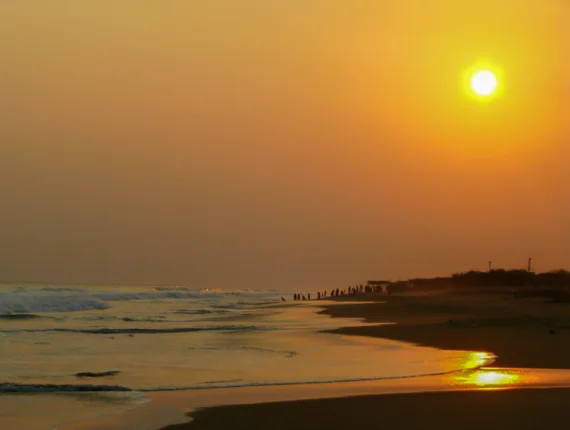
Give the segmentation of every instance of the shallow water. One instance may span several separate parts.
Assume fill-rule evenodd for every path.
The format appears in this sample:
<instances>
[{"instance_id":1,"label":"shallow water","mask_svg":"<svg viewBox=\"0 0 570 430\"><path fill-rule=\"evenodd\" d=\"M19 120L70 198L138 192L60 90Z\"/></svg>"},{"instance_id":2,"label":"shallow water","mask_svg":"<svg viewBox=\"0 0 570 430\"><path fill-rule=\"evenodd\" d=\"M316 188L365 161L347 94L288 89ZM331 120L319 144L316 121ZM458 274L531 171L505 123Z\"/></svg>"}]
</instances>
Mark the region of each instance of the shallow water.
<instances>
[{"instance_id":1,"label":"shallow water","mask_svg":"<svg viewBox=\"0 0 570 430\"><path fill-rule=\"evenodd\" d=\"M108 402L109 394L92 395L87 403L84 397L52 395L3 395L0 407L0 420L10 422L14 428L52 429L64 420L74 421L100 414L115 414L141 402L139 391L154 391L234 387L267 386L412 377L450 372L460 369L477 367L486 363L490 357L484 354L475 355L460 351L441 351L387 340L329 334L320 331L345 326L365 324L355 319L334 319L317 313L316 302L281 303L279 291L215 292L184 288L114 287L96 287L4 286L0 291L0 313L11 317L0 319L0 381L14 384L0 388L25 391L61 390L64 384L68 390L105 385L136 391L115 394L118 401ZM118 371L117 375L98 378L77 378L75 373ZM33 414L28 414L30 398L37 407Z\"/></svg>"},{"instance_id":2,"label":"shallow water","mask_svg":"<svg viewBox=\"0 0 570 430\"><path fill-rule=\"evenodd\" d=\"M106 416L114 417L149 401L147 396L140 392L118 393L69 393L31 394L0 394L0 428L7 429L27 430L54 429L65 423L70 425L76 422L89 421Z\"/></svg>"},{"instance_id":3,"label":"shallow water","mask_svg":"<svg viewBox=\"0 0 570 430\"><path fill-rule=\"evenodd\" d=\"M570 371L565 369L525 369L481 368L476 370L439 375L408 378L322 384L277 386L158 392L149 394L149 402L138 408L134 408L119 414L69 423L61 426L59 430L157 430L168 425L184 423L192 419L187 414L195 409L223 405L230 405L299 400L331 398L368 395L449 391L518 389L523 388L551 388L570 387Z\"/></svg>"}]
</instances>

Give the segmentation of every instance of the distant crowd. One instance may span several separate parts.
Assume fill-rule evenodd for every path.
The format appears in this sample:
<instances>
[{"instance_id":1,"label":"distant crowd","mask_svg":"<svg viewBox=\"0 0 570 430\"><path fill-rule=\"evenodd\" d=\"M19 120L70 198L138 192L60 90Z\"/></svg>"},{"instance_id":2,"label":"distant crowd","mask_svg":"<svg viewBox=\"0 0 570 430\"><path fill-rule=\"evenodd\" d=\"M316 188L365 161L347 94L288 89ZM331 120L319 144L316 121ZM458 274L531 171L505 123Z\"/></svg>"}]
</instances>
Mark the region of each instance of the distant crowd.
<instances>
[{"instance_id":1,"label":"distant crowd","mask_svg":"<svg viewBox=\"0 0 570 430\"><path fill-rule=\"evenodd\" d=\"M365 285L361 284L343 289L335 288L327 296L327 291L319 292L312 298L318 300L333 297L371 293L376 293L388 295L413 291L437 291L450 289L475 288L485 289L490 288L513 287L533 287L539 290L552 289L552 294L556 294L556 300L570 301L570 271L562 269L539 273L532 272L529 265L528 270L520 269L509 270L501 269L491 269L485 272L472 270L467 272L456 273L450 276L430 278L414 278L402 281L370 281ZM311 294L305 294L294 293L294 301L312 300ZM282 297L282 301L286 300Z\"/></svg>"},{"instance_id":2,"label":"distant crowd","mask_svg":"<svg viewBox=\"0 0 570 430\"><path fill-rule=\"evenodd\" d=\"M341 289L337 288L330 291L330 297L335 297L349 295L353 295L371 293L376 293L385 292L390 295L390 288L381 289L383 288L379 285L375 285L373 286L360 284L356 286L350 286L346 289ZM303 295L295 292L294 297L294 301L304 301L311 300L311 294ZM317 292L316 300L319 300L327 298L327 289L322 292Z\"/></svg>"}]
</instances>

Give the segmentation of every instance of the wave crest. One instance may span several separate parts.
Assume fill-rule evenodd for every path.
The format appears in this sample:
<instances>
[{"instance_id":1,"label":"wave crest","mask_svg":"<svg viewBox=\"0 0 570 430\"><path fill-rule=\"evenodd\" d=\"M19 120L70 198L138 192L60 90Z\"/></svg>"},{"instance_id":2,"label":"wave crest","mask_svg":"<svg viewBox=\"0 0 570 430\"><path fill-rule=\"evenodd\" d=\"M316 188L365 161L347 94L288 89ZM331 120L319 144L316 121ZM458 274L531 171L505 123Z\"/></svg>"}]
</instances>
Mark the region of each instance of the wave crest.
<instances>
[{"instance_id":1,"label":"wave crest","mask_svg":"<svg viewBox=\"0 0 570 430\"><path fill-rule=\"evenodd\" d=\"M106 309L112 307L109 302L143 300L166 300L189 299L219 298L225 296L244 296L260 298L254 303L241 302L237 304L219 305L224 309L239 308L245 304L252 306L275 303L275 292L262 291L248 292L235 292L203 291L197 289L168 287L158 288L150 288L143 291L135 291L121 290L113 291L81 289L72 287L44 287L37 289L25 289L17 288L9 293L0 293L0 315L4 315L17 313L66 312Z\"/></svg>"},{"instance_id":2,"label":"wave crest","mask_svg":"<svg viewBox=\"0 0 570 430\"><path fill-rule=\"evenodd\" d=\"M118 391L134 391L130 388L116 385L114 385L70 384L24 384L5 382L7 383L0 383L0 393L30 393L63 392L98 392L105 391L103 392Z\"/></svg>"}]
</instances>

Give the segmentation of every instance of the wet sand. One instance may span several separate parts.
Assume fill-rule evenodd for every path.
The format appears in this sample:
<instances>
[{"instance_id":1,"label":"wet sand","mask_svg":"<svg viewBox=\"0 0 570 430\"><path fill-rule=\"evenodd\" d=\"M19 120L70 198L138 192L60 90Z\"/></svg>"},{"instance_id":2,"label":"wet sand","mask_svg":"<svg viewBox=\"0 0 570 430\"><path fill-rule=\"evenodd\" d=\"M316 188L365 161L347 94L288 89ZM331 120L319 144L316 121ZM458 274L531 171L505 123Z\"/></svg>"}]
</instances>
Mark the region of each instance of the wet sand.
<instances>
[{"instance_id":1,"label":"wet sand","mask_svg":"<svg viewBox=\"0 0 570 430\"><path fill-rule=\"evenodd\" d=\"M336 317L360 317L371 323L391 321L398 324L341 328L333 332L342 334L370 336L414 343L419 345L451 350L466 350L491 352L498 356L494 365L508 367L570 369L570 304L550 303L540 299L516 299L506 294L487 296L464 295L458 296L409 297L391 297L384 303L345 304L341 306L327 306L323 312Z\"/></svg>"},{"instance_id":2,"label":"wet sand","mask_svg":"<svg viewBox=\"0 0 570 430\"><path fill-rule=\"evenodd\" d=\"M570 418L570 389L552 389L514 390L397 394L356 397L220 407L205 409L192 414L194 421L186 424L168 427L167 430L202 430L225 429L278 430L305 429L309 430L330 429L434 429L443 430L468 429L503 430L507 429L528 430L558 429L567 428Z\"/></svg>"},{"instance_id":3,"label":"wet sand","mask_svg":"<svg viewBox=\"0 0 570 430\"><path fill-rule=\"evenodd\" d=\"M207 408L191 412L192 422L165 428L170 430L231 429L337 429L351 428L366 429L390 427L401 429L435 428L442 429L553 429L566 428L570 422L570 389L563 388L533 389L488 389L483 387L476 391L464 391L375 395ZM334 331L345 334L380 337L444 349L486 351L497 355L496 366L570 369L570 307L566 304L548 302L544 298L519 299L507 293L481 296L472 294L393 297L363 296L349 299L375 302L325 306L324 312L335 317L357 317L373 323L396 322L396 325L371 326L344 328Z\"/></svg>"}]
</instances>

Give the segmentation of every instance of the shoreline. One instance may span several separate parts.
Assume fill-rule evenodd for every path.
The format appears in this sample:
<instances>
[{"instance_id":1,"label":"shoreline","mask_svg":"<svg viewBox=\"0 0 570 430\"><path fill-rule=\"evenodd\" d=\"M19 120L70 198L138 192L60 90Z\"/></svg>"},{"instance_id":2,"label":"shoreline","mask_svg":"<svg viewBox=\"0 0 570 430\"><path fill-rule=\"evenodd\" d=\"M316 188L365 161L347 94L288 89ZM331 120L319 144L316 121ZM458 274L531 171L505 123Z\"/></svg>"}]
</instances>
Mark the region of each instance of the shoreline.
<instances>
[{"instance_id":1,"label":"shoreline","mask_svg":"<svg viewBox=\"0 0 570 430\"><path fill-rule=\"evenodd\" d=\"M425 429L454 430L458 428L470 430L546 430L565 428L570 417L570 411L567 406L570 388L537 388L482 391L400 393L282 402L232 406L223 406L201 409L190 413L192 422L164 427L160 430L202 430L233 429L264 430L268 429L283 430L298 429L315 430L356 428L361 429L391 428L398 429Z\"/></svg>"},{"instance_id":2,"label":"shoreline","mask_svg":"<svg viewBox=\"0 0 570 430\"><path fill-rule=\"evenodd\" d=\"M339 328L328 332L346 335L378 337L446 350L459 350L489 352L497 356L494 366L543 369L570 369L570 311L567 306L534 299L515 299L508 294L474 295L457 295L407 296L369 296L341 297L335 301L348 303L323 304L320 312L335 318L360 318L371 324L393 322L397 324ZM562 428L570 418L570 409L564 407L570 392L570 388L526 387L522 384L506 388L465 389L460 391L367 394L344 397L209 407L190 412L193 421L165 427L161 430L194 430L226 428L253 429L282 429L299 428L313 429L370 428L384 426L406 429L437 427L441 429L463 428L538 429ZM485 408L474 414L474 406ZM469 422L464 422L465 416L469 416ZM409 408L414 414L405 413Z\"/></svg>"},{"instance_id":3,"label":"shoreline","mask_svg":"<svg viewBox=\"0 0 570 430\"><path fill-rule=\"evenodd\" d=\"M341 306L325 305L321 312L335 318L363 318L367 323L378 324L358 327L345 327L329 331L333 333L355 336L377 337L445 350L462 350L488 352L497 356L493 366L547 369L570 369L570 306L533 300L515 299L503 296L475 296L426 297L400 296L384 298L372 304L369 298L362 298L363 303L348 303ZM397 324L378 325L389 321Z\"/></svg>"}]
</instances>

